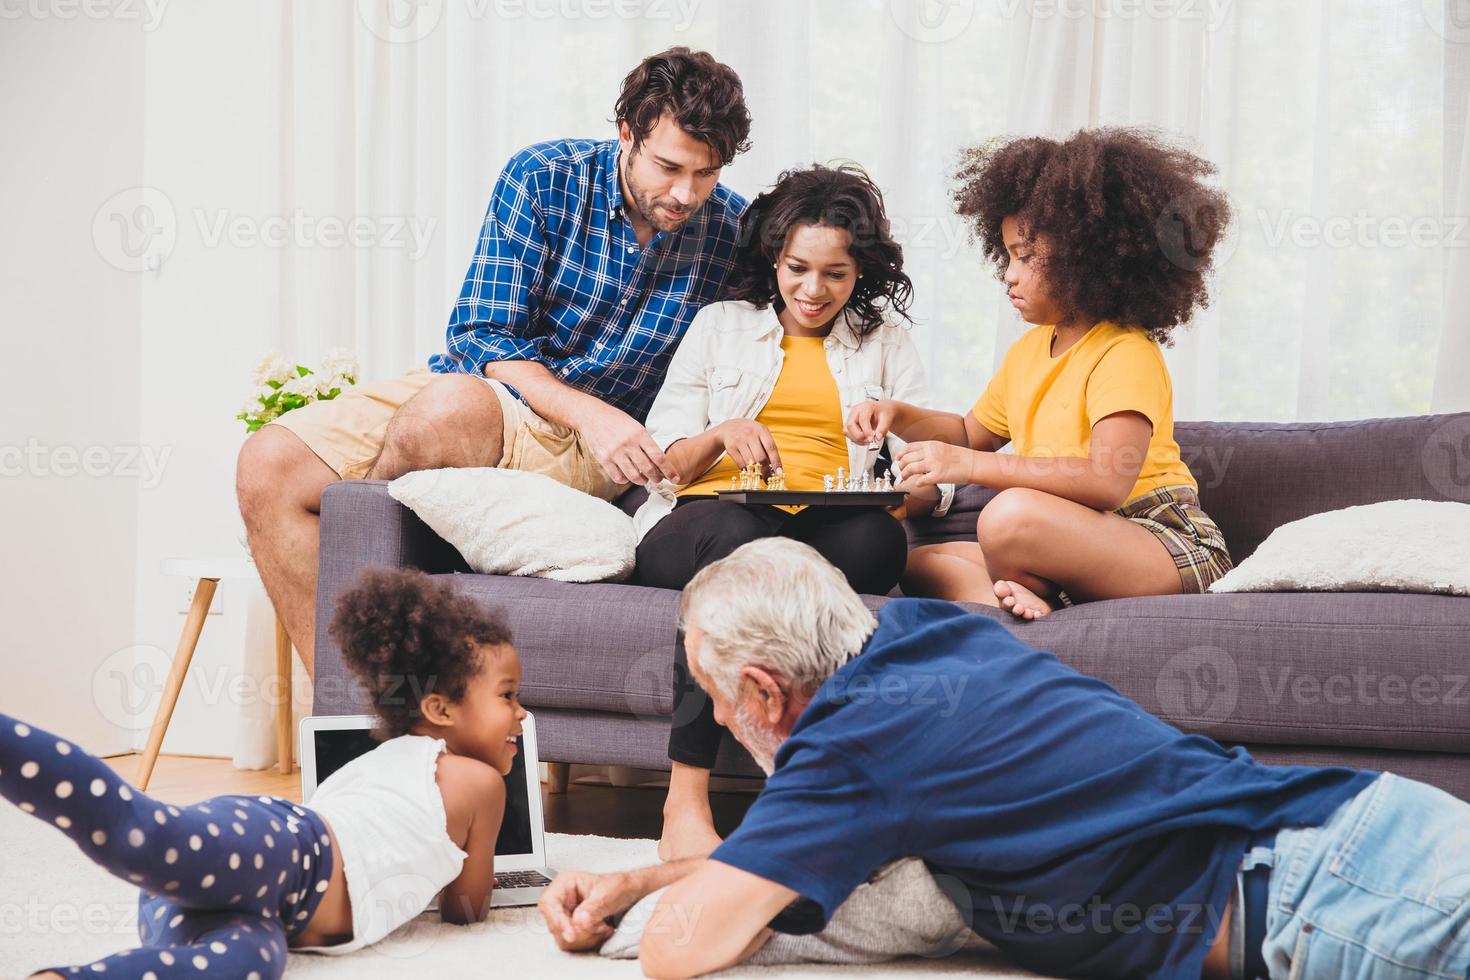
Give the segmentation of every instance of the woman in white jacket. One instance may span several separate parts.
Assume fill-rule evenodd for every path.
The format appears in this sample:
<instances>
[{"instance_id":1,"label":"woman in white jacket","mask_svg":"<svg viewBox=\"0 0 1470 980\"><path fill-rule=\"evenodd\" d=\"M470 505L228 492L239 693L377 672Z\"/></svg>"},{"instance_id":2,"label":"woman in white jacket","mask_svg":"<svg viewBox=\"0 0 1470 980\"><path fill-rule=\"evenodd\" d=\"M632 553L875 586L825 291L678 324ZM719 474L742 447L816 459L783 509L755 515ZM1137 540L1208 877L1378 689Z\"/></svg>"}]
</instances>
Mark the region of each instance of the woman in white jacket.
<instances>
[{"instance_id":1,"label":"woman in white jacket","mask_svg":"<svg viewBox=\"0 0 1470 980\"><path fill-rule=\"evenodd\" d=\"M755 198L742 219L741 245L725 289L726 300L700 310L677 350L646 426L684 483L651 485L649 501L638 512L637 580L642 584L681 590L699 570L753 539L779 535L809 543L841 570L856 591L880 595L892 590L904 568L908 548L902 517L947 508L952 487L913 491L903 508L791 508L721 502L713 494L752 463L766 476L782 469L789 490L821 490L824 476L842 470L860 477L872 473L881 446L849 443L843 423L861 402L888 399L925 403L927 392L922 363L908 331L892 318L906 318L913 286L903 271L901 248L891 237L880 191L860 169L815 167L785 172L772 190ZM689 676L681 636L676 642L675 696L669 755L674 764L659 854L667 859L707 855L718 843L708 801L708 781L722 733L706 696ZM892 458L902 443L890 436Z\"/></svg>"}]
</instances>

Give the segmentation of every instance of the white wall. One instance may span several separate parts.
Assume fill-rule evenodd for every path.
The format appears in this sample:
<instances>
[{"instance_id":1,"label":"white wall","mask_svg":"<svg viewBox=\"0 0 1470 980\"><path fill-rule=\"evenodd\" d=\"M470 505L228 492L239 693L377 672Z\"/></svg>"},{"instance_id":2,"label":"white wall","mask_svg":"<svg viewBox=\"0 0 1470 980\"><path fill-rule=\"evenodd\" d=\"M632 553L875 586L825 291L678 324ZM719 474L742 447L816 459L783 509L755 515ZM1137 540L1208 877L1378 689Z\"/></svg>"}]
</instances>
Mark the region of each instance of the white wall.
<instances>
[{"instance_id":1,"label":"white wall","mask_svg":"<svg viewBox=\"0 0 1470 980\"><path fill-rule=\"evenodd\" d=\"M1 660L0 709L73 737L97 752L125 751L129 737L116 683L131 668L138 505L157 491L143 489L137 454L143 443L138 422L141 277L109 263L127 264L120 229L104 214L94 242L94 216L111 197L143 183L144 33L139 22L109 16L101 19L18 16L14 7L0 27L0 216L0 365L0 553L6 564L0 583ZM118 209L130 218L134 201L124 196Z\"/></svg>"},{"instance_id":2,"label":"white wall","mask_svg":"<svg viewBox=\"0 0 1470 980\"><path fill-rule=\"evenodd\" d=\"M157 275L144 278L139 431L143 441L178 447L162 484L137 502L136 630L139 641L171 655L183 619L181 602L188 583L161 575L158 564L167 556L242 555L241 530L234 495L234 463L245 429L234 417L249 388L248 370L266 350L280 346L267 300L260 292L261 264L278 258L267 246L231 244L228 235L213 238L220 221L259 223L269 153L265 152L266 64L261 12L256 5L213 1L170 4L148 39L144 117L146 181L169 201L177 236ZM240 698L252 695L238 686L247 598L243 582L222 581L217 600L223 614L209 617L163 751L227 756L233 753Z\"/></svg>"}]
</instances>

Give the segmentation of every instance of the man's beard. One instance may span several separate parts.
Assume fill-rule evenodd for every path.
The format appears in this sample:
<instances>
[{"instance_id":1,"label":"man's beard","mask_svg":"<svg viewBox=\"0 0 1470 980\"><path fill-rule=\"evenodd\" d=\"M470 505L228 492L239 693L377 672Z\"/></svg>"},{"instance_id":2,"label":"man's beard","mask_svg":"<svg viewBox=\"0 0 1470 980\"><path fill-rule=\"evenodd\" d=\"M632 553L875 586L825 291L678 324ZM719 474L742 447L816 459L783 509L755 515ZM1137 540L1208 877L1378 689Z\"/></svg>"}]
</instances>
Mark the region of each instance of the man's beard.
<instances>
[{"instance_id":1,"label":"man's beard","mask_svg":"<svg viewBox=\"0 0 1470 980\"><path fill-rule=\"evenodd\" d=\"M673 233L681 229L698 209L698 206L687 208L678 217L661 216L657 209L660 204L671 209L679 209L678 203L672 199L660 199L645 191L635 180L629 167L625 173L627 185L639 212L658 232Z\"/></svg>"},{"instance_id":2,"label":"man's beard","mask_svg":"<svg viewBox=\"0 0 1470 980\"><path fill-rule=\"evenodd\" d=\"M757 725L742 703L736 709L731 728L732 732L738 740L750 753L757 764L767 776L773 775L774 769L774 757L784 740Z\"/></svg>"}]
</instances>

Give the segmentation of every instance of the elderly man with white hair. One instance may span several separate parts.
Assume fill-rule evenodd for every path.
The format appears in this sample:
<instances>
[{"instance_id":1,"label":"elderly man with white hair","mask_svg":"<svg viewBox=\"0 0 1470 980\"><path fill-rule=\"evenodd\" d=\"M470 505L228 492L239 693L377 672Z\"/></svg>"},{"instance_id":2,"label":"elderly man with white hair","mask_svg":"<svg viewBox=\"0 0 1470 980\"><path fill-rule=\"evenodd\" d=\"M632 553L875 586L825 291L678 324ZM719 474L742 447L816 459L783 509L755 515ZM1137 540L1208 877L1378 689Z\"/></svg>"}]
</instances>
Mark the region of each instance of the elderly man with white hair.
<instances>
[{"instance_id":1,"label":"elderly man with white hair","mask_svg":"<svg viewBox=\"0 0 1470 980\"><path fill-rule=\"evenodd\" d=\"M612 934L612 920L646 894L665 887L641 940L641 962L648 976L690 977L747 960L776 932L815 933L876 869L901 858L921 858L970 928L1028 969L1055 976L1242 977L1464 977L1470 964L1470 806L1429 785L1353 768L1272 767L1160 721L1110 687L1025 644L995 620L946 601L891 599L875 615L813 549L791 540L769 539L749 544L702 571L685 590L680 612L691 672L712 697L717 714L770 776L739 828L708 857L604 876L571 871L558 877L540 905L553 937L565 950L590 949Z\"/></svg>"}]
</instances>

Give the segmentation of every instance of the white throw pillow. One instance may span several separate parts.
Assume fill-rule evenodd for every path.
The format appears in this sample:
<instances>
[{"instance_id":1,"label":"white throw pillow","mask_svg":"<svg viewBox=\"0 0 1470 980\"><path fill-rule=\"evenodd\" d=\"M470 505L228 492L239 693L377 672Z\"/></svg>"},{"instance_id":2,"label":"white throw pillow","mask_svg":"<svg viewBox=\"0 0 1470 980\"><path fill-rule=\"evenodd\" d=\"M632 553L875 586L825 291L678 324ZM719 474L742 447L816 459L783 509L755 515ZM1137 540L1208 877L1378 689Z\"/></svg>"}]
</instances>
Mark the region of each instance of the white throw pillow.
<instances>
[{"instance_id":1,"label":"white throw pillow","mask_svg":"<svg viewBox=\"0 0 1470 980\"><path fill-rule=\"evenodd\" d=\"M404 504L461 553L469 566L478 573L541 577L566 582L618 581L632 573L637 542L632 519L614 505L538 474L499 468L452 468L411 472L389 483L389 495Z\"/></svg>"},{"instance_id":2,"label":"white throw pillow","mask_svg":"<svg viewBox=\"0 0 1470 980\"><path fill-rule=\"evenodd\" d=\"M1249 558L1211 585L1211 592L1304 591L1390 591L1470 595L1470 504L1416 500L1395 500L1312 515L1275 529Z\"/></svg>"}]
</instances>

